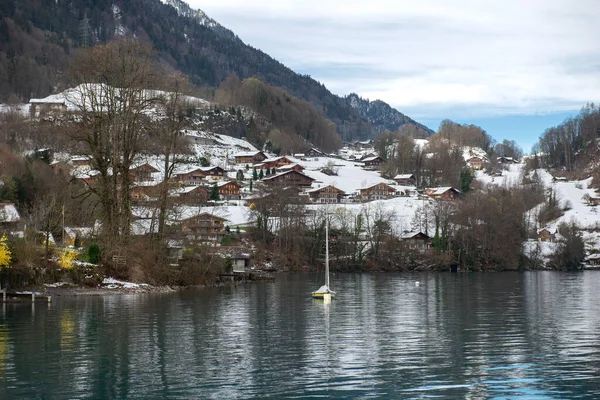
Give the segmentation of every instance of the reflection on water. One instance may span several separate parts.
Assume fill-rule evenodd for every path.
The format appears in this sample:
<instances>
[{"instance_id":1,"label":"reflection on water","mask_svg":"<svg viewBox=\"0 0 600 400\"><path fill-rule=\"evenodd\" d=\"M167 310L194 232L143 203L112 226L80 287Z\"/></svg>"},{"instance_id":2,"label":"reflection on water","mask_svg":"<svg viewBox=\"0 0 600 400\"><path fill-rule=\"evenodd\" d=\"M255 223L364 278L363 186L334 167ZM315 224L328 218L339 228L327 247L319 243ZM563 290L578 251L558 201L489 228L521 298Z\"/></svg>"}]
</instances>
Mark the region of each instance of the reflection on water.
<instances>
[{"instance_id":1,"label":"reflection on water","mask_svg":"<svg viewBox=\"0 0 600 400\"><path fill-rule=\"evenodd\" d=\"M50 306L5 304L0 311L0 399L24 398L138 398L315 398L518 398L600 398L600 314L599 275L591 271L579 274L545 272L459 275L443 274L352 274L335 276L336 299L328 305L309 297L315 281L312 275L280 276L277 282L162 295L131 295L96 298L58 299Z\"/></svg>"}]
</instances>

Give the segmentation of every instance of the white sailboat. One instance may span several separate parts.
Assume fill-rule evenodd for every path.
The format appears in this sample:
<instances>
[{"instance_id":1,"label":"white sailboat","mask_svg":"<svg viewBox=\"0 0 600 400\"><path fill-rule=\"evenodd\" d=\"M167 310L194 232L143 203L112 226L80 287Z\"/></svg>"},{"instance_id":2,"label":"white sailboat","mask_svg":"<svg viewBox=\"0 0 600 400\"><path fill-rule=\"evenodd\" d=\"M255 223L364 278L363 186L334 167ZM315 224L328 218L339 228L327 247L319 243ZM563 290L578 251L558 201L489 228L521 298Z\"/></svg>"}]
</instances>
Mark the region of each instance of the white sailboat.
<instances>
[{"instance_id":1,"label":"white sailboat","mask_svg":"<svg viewBox=\"0 0 600 400\"><path fill-rule=\"evenodd\" d=\"M312 297L316 299L330 300L331 298L335 297L336 292L330 289L329 270L329 242L328 221L326 221L326 244L325 249L326 247L325 262L325 284L318 289L312 293Z\"/></svg>"}]
</instances>

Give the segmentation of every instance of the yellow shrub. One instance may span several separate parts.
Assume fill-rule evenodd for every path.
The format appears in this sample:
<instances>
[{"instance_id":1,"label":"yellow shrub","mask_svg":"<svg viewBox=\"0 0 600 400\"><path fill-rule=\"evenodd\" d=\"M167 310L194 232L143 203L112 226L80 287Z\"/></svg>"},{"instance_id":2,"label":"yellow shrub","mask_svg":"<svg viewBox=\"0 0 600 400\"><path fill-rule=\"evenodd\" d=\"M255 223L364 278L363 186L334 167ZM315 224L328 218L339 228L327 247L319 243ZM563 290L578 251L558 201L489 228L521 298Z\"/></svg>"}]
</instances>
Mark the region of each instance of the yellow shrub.
<instances>
[{"instance_id":1,"label":"yellow shrub","mask_svg":"<svg viewBox=\"0 0 600 400\"><path fill-rule=\"evenodd\" d=\"M77 257L78 256L78 252L76 250L72 249L64 249L60 256L59 264L62 269L72 269L74 266L74 261Z\"/></svg>"},{"instance_id":2,"label":"yellow shrub","mask_svg":"<svg viewBox=\"0 0 600 400\"><path fill-rule=\"evenodd\" d=\"M6 235L3 235L0 239L0 269L6 268L10 268L11 266L12 254L8 246L7 241Z\"/></svg>"}]
</instances>

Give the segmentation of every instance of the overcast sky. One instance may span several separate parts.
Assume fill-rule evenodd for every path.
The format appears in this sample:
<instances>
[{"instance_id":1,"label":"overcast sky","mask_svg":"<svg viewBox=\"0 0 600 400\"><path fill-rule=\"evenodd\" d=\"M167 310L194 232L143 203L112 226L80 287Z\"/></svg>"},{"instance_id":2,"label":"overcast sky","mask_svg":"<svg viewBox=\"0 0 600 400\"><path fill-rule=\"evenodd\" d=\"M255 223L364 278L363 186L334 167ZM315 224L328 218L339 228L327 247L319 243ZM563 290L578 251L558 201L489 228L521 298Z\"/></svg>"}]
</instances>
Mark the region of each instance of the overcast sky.
<instances>
[{"instance_id":1,"label":"overcast sky","mask_svg":"<svg viewBox=\"0 0 600 400\"><path fill-rule=\"evenodd\" d=\"M527 147L540 135L546 121L552 123L574 113L586 102L600 100L600 45L599 0L361 0L187 0L192 7L201 9L224 26L232 30L245 42L264 51L299 73L309 74L340 96L353 92L372 100L380 99L436 130L440 119L449 118L461 121L504 121L503 128ZM524 119L538 120L539 126L521 129L519 122Z\"/></svg>"}]
</instances>

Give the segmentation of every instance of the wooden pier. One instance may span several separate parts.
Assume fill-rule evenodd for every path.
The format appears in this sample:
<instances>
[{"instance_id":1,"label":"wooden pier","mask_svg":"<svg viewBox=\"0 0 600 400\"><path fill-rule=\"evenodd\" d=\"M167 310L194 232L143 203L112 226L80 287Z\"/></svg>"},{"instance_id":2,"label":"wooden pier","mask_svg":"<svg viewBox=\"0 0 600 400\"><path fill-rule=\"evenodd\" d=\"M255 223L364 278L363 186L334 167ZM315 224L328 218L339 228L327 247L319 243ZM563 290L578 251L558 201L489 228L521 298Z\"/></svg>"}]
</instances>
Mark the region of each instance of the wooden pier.
<instances>
[{"instance_id":1,"label":"wooden pier","mask_svg":"<svg viewBox=\"0 0 600 400\"><path fill-rule=\"evenodd\" d=\"M2 296L1 299L3 303L11 303L16 302L20 303L29 302L33 303L36 302L42 302L51 303L51 296L47 295L38 294L34 292L7 291L7 289L1 289L0 292Z\"/></svg>"}]
</instances>

